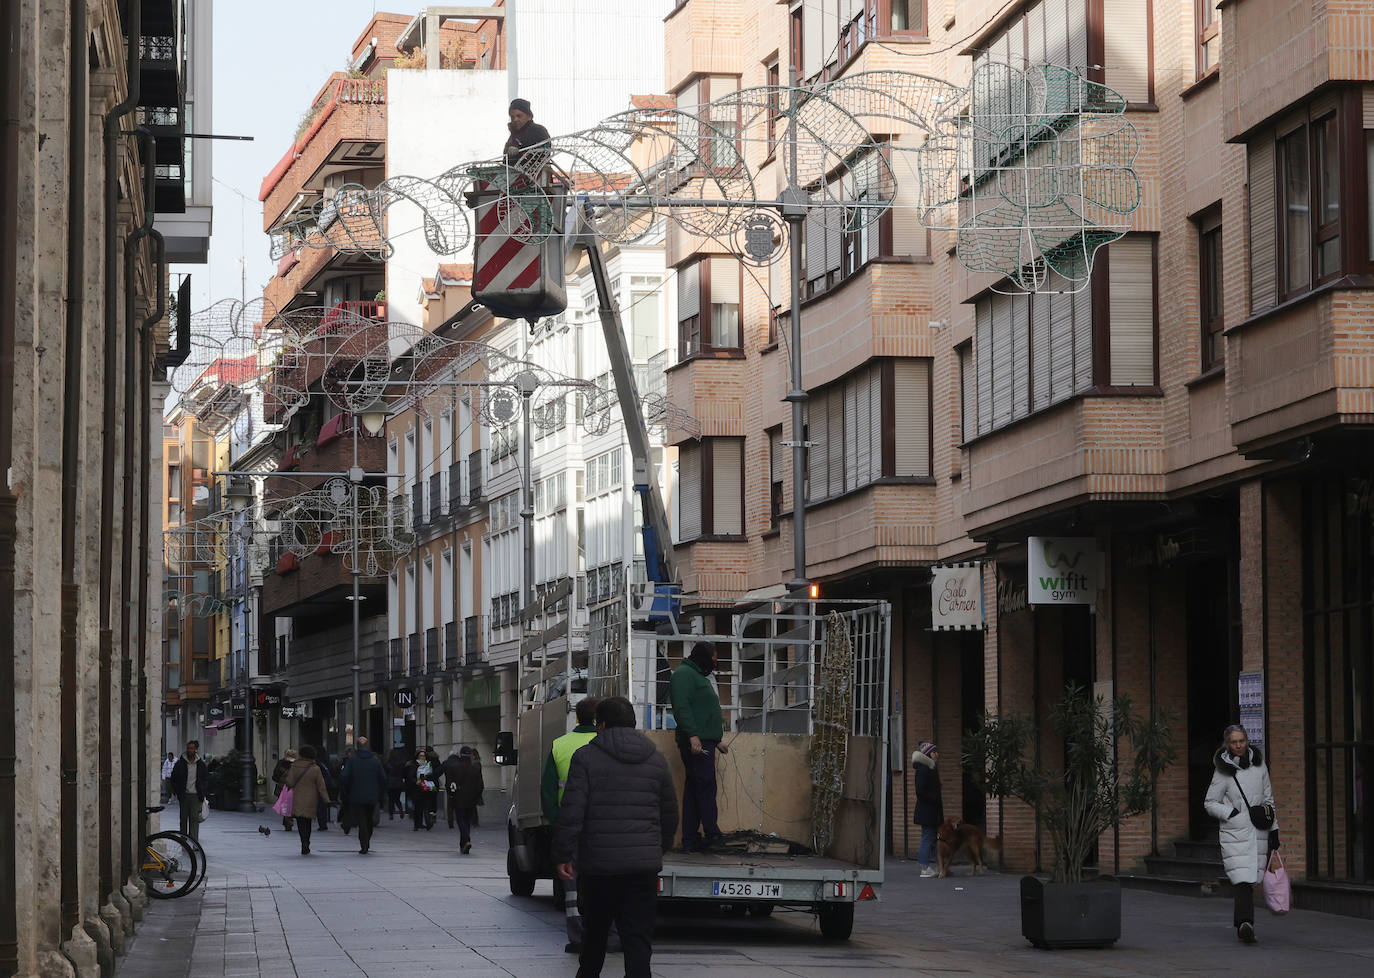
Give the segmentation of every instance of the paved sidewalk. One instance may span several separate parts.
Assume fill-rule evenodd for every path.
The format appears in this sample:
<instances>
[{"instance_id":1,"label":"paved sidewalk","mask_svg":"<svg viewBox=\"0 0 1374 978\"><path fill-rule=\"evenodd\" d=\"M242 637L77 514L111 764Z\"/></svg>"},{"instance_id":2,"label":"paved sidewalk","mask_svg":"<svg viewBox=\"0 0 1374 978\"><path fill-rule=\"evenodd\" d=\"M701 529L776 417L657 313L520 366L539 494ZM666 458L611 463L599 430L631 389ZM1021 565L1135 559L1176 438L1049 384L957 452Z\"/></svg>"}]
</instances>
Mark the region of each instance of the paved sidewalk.
<instances>
[{"instance_id":1,"label":"paved sidewalk","mask_svg":"<svg viewBox=\"0 0 1374 978\"><path fill-rule=\"evenodd\" d=\"M206 887L186 899L155 902L117 973L119 978L260 976L264 978L393 978L445 973L469 978L573 976L577 962L564 952L563 914L554 910L547 881L529 899L510 896L504 869L505 835L498 810L488 805L470 857L457 854L457 835L441 824L431 832L412 832L409 821L382 821L369 856L358 856L356 837L345 837L336 826L312 839L313 856L301 858L295 834L281 831L278 817L216 813L201 831L211 865ZM655 937L654 975L666 978L743 978L957 975L1131 976L1251 974L1353 978L1374 975L1374 923L1298 910L1281 919L1261 912L1258 947L1240 946L1230 927L1230 901L1125 891L1122 942L1107 951L1043 952L1030 948L1020 936L1017 878L1014 874L920 880L913 862L891 862L882 902L859 906L854 939L846 945L824 942L809 915L778 913L772 918L665 917ZM611 978L623 973L620 956L610 956L604 974ZM258 824L273 828L270 838L258 834Z\"/></svg>"}]
</instances>

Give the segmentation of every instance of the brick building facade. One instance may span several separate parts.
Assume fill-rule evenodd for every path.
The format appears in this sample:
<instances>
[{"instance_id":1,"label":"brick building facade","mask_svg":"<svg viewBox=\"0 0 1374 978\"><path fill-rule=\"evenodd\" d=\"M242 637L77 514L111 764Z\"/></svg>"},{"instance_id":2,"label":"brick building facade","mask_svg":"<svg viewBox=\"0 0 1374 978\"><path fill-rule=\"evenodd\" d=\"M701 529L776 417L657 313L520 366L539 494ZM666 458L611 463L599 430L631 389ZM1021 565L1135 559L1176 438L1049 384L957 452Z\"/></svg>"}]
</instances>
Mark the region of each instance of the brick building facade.
<instances>
[{"instance_id":1,"label":"brick building facade","mask_svg":"<svg viewBox=\"0 0 1374 978\"><path fill-rule=\"evenodd\" d=\"M854 0L819 5L738 0L685 0L666 21L667 87L678 96L786 81L790 63L804 80L894 68L962 82L981 60L1063 63L1122 94L1138 136L1142 198L1125 237L1101 250L1087 287L1012 298L994 276L965 271L943 231L924 232L901 189L876 249L836 270L808 261L802 352L810 418L837 388L872 394L895 444L855 480L820 465L827 430L809 422L808 574L828 595L879 594L894 602L892 690L906 753L922 738L942 743L946 810L1001 826L1011 869L1046 865L1048 841L1025 806L987 804L960 782L957 743L981 711L1025 710L1041 719L1037 755L1055 763L1047 712L1068 680L1130 696L1142 710L1174 710L1180 760L1164 774L1155 811L1132 820L1099 846L1100 869L1140 872L1146 854L1216 831L1200 809L1222 728L1240 716L1239 683L1261 683L1264 725L1291 872L1306 878L1299 899L1324 904L1335 882L1374 883L1368 769L1374 758L1371 707L1368 424L1370 390L1368 129L1374 125L1370 64L1355 53L1374 13L1366 4L1075 0L1024 3ZM743 498L712 499L716 526L692 525L679 544L688 590L741 593L777 587L790 578L791 485L785 351L778 352L768 310L787 322L786 267L767 278L743 275L738 345L690 351L669 374L673 397L697 408L706 441L743 469ZM1095 606L1030 606L1026 596L1029 537L1092 537L1103 566ZM981 633L930 632L930 565L957 560L981 560L987 624ZM897 853L914 850L909 772L893 770L892 836ZM1067 373L1031 349L1056 350L1046 324L1062 315L1085 327ZM681 279L711 246L669 234L669 260ZM763 185L778 168L758 135L742 144ZM680 473L686 497L696 470Z\"/></svg>"}]
</instances>

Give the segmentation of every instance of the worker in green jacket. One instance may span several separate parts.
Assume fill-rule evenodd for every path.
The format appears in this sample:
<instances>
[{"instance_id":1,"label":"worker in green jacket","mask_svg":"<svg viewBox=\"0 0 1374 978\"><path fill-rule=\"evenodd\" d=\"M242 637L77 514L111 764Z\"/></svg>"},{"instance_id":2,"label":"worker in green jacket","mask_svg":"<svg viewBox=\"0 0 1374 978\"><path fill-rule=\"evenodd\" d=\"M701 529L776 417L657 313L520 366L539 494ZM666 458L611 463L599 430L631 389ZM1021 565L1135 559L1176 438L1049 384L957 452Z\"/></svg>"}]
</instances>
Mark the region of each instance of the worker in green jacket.
<instances>
[{"instance_id":1,"label":"worker in green jacket","mask_svg":"<svg viewBox=\"0 0 1374 978\"><path fill-rule=\"evenodd\" d=\"M593 697L585 697L576 704L575 711L577 723L572 732L563 735L553 742L541 779L541 805L543 813L550 824L556 824L573 754L596 737L596 709L600 700ZM581 953L582 923L577 896L577 884L575 876L573 880L562 881L568 940L565 953Z\"/></svg>"},{"instance_id":2,"label":"worker in green jacket","mask_svg":"<svg viewBox=\"0 0 1374 978\"><path fill-rule=\"evenodd\" d=\"M716 650L708 643L699 641L671 676L670 695L676 728L676 740L685 771L682 828L682 848L688 852L719 847L723 837L719 826L716 794L715 753L727 754L729 750L720 743L723 732L723 721L719 695L709 678L716 665Z\"/></svg>"}]
</instances>

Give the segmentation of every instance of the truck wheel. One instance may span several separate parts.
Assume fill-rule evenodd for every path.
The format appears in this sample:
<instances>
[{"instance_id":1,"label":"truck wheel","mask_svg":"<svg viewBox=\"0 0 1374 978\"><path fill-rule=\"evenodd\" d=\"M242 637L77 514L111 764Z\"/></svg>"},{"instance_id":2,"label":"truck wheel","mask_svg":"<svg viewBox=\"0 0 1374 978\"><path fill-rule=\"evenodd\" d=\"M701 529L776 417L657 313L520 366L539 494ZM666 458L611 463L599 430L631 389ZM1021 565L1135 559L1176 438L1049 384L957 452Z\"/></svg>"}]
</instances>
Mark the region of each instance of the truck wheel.
<instances>
[{"instance_id":1,"label":"truck wheel","mask_svg":"<svg viewBox=\"0 0 1374 978\"><path fill-rule=\"evenodd\" d=\"M839 941L848 940L852 934L854 915L854 905L850 903L821 905L817 910L821 935L828 940Z\"/></svg>"},{"instance_id":2,"label":"truck wheel","mask_svg":"<svg viewBox=\"0 0 1374 978\"><path fill-rule=\"evenodd\" d=\"M774 910L774 905L770 903L757 903L751 905L750 910L751 915L755 917L766 918L771 916Z\"/></svg>"},{"instance_id":3,"label":"truck wheel","mask_svg":"<svg viewBox=\"0 0 1374 978\"><path fill-rule=\"evenodd\" d=\"M513 895L527 897L533 894L537 880L535 874L522 872L518 866L513 851L508 850L507 861L507 868L510 890Z\"/></svg>"}]
</instances>

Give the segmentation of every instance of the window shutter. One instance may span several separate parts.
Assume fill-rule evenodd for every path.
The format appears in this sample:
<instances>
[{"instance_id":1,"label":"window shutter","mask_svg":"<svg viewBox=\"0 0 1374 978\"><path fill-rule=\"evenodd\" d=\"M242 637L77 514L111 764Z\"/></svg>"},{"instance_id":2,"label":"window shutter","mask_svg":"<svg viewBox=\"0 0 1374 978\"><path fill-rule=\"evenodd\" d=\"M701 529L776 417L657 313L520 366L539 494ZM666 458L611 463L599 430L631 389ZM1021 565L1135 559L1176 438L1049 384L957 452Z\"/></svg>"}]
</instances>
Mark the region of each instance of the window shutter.
<instances>
[{"instance_id":1,"label":"window shutter","mask_svg":"<svg viewBox=\"0 0 1374 978\"><path fill-rule=\"evenodd\" d=\"M1049 339L1048 347L1049 365L1046 387L1044 405L1052 404L1072 394L1075 389L1075 349L1076 335L1074 317L1077 294L1065 293L1054 294L1052 290L1070 286L1068 282L1056 276L1050 284L1051 294L1034 297L1033 306L1047 308Z\"/></svg>"},{"instance_id":2,"label":"window shutter","mask_svg":"<svg viewBox=\"0 0 1374 978\"><path fill-rule=\"evenodd\" d=\"M994 338L992 392L992 425L999 428L1013 419L1012 372L1013 361L1012 322L1013 308L1012 297L1005 295L992 296L992 333Z\"/></svg>"},{"instance_id":3,"label":"window shutter","mask_svg":"<svg viewBox=\"0 0 1374 978\"><path fill-rule=\"evenodd\" d=\"M1072 293L1073 363L1074 372L1072 393L1090 388L1093 384L1092 329L1092 292L1091 283L1087 283L1076 292Z\"/></svg>"},{"instance_id":4,"label":"window shutter","mask_svg":"<svg viewBox=\"0 0 1374 978\"><path fill-rule=\"evenodd\" d=\"M823 277L827 271L826 248L825 217L828 209L823 206L814 206L808 209L805 224L805 244L806 276L808 281ZM823 197L812 197L812 204L824 204Z\"/></svg>"},{"instance_id":5,"label":"window shutter","mask_svg":"<svg viewBox=\"0 0 1374 978\"><path fill-rule=\"evenodd\" d=\"M713 525L711 529L712 534L737 535L743 532L742 474L743 454L743 440L735 438L717 438L710 441L713 469Z\"/></svg>"},{"instance_id":6,"label":"window shutter","mask_svg":"<svg viewBox=\"0 0 1374 978\"><path fill-rule=\"evenodd\" d=\"M1042 3L1032 7L1026 15L1028 41L1027 56L1027 62L1032 65L1045 63L1045 16L1046 4Z\"/></svg>"},{"instance_id":7,"label":"window shutter","mask_svg":"<svg viewBox=\"0 0 1374 978\"><path fill-rule=\"evenodd\" d=\"M1154 355L1153 240L1147 235L1129 235L1110 244L1109 273L1110 320L1110 383L1115 386L1149 386L1155 383Z\"/></svg>"},{"instance_id":8,"label":"window shutter","mask_svg":"<svg viewBox=\"0 0 1374 978\"><path fill-rule=\"evenodd\" d=\"M828 481L831 494L837 494L844 491L844 458L848 448L844 440L843 399L843 386L838 384L831 387L827 393L828 414L828 429L831 435L831 439L828 457Z\"/></svg>"},{"instance_id":9,"label":"window shutter","mask_svg":"<svg viewBox=\"0 0 1374 978\"><path fill-rule=\"evenodd\" d=\"M992 367L993 351L991 309L991 299L984 299L977 302L975 316L975 337L974 358L976 370L977 430L980 434L986 433L992 429Z\"/></svg>"},{"instance_id":10,"label":"window shutter","mask_svg":"<svg viewBox=\"0 0 1374 978\"><path fill-rule=\"evenodd\" d=\"M825 16L823 10L807 4L802 14L803 47L802 66L802 80L810 79L822 69L825 52L821 50L822 38L822 22Z\"/></svg>"},{"instance_id":11,"label":"window shutter","mask_svg":"<svg viewBox=\"0 0 1374 978\"><path fill-rule=\"evenodd\" d=\"M678 322L683 321L699 314L700 310L700 287L699 266L698 262L695 261L679 269L677 288L678 310Z\"/></svg>"},{"instance_id":12,"label":"window shutter","mask_svg":"<svg viewBox=\"0 0 1374 978\"><path fill-rule=\"evenodd\" d=\"M930 476L930 392L929 387L930 361L923 359L899 359L894 362L895 443L896 447L894 476Z\"/></svg>"},{"instance_id":13,"label":"window shutter","mask_svg":"<svg viewBox=\"0 0 1374 978\"><path fill-rule=\"evenodd\" d=\"M901 135L898 145L891 154L891 163L896 184L891 214L893 255L903 257L926 257L928 253L928 233L919 218L920 186L915 147L924 137L912 133ZM873 254L879 254L875 247Z\"/></svg>"},{"instance_id":14,"label":"window shutter","mask_svg":"<svg viewBox=\"0 0 1374 978\"><path fill-rule=\"evenodd\" d=\"M845 440L846 450L844 454L844 488L846 492L859 486L859 474L866 465L866 449L867 433L866 426L860 426L860 403L867 404L865 387L867 382L866 372L862 371L843 383ZM860 438L861 430L864 436L862 445Z\"/></svg>"},{"instance_id":15,"label":"window shutter","mask_svg":"<svg viewBox=\"0 0 1374 978\"><path fill-rule=\"evenodd\" d=\"M710 259L711 276L710 274L711 298L712 303L731 303L738 304L740 300L740 262L732 258L714 257Z\"/></svg>"},{"instance_id":16,"label":"window shutter","mask_svg":"<svg viewBox=\"0 0 1374 978\"><path fill-rule=\"evenodd\" d=\"M977 436L977 384L974 369L972 344L960 347L959 356L961 391L961 440L966 442Z\"/></svg>"},{"instance_id":17,"label":"window shutter","mask_svg":"<svg viewBox=\"0 0 1374 978\"><path fill-rule=\"evenodd\" d=\"M1030 316L1031 296L1011 298L1012 322L1012 407L1013 417L1021 417L1029 413L1030 407L1031 350L1030 345Z\"/></svg>"},{"instance_id":18,"label":"window shutter","mask_svg":"<svg viewBox=\"0 0 1374 978\"><path fill-rule=\"evenodd\" d=\"M828 454L830 447L828 423L828 409L825 394L812 394L808 407L808 439L813 445L808 451L809 500L821 500L829 497L828 476Z\"/></svg>"},{"instance_id":19,"label":"window shutter","mask_svg":"<svg viewBox=\"0 0 1374 978\"><path fill-rule=\"evenodd\" d=\"M1275 306L1277 296L1275 171L1274 144L1270 134L1266 132L1248 147L1250 268L1250 309L1252 316Z\"/></svg>"},{"instance_id":20,"label":"window shutter","mask_svg":"<svg viewBox=\"0 0 1374 978\"><path fill-rule=\"evenodd\" d=\"M1044 0L1045 14L1046 63L1068 67L1073 67L1070 63L1069 42L1068 32L1069 28L1066 4L1075 0ZM1077 0L1081 4L1085 0Z\"/></svg>"},{"instance_id":21,"label":"window shutter","mask_svg":"<svg viewBox=\"0 0 1374 978\"><path fill-rule=\"evenodd\" d=\"M701 445L687 445L680 448L679 461L679 538L684 541L695 539L702 534L701 517Z\"/></svg>"},{"instance_id":22,"label":"window shutter","mask_svg":"<svg viewBox=\"0 0 1374 978\"><path fill-rule=\"evenodd\" d=\"M883 475L882 442L883 421L882 412L882 369L880 365L874 365L870 370L868 414L868 447L869 453L868 472L864 482L872 482Z\"/></svg>"},{"instance_id":23,"label":"window shutter","mask_svg":"<svg viewBox=\"0 0 1374 978\"><path fill-rule=\"evenodd\" d=\"M1052 341L1051 316L1054 296L1042 292L1030 298L1030 329L1032 390L1030 408L1033 412L1053 404L1054 390L1052 364Z\"/></svg>"},{"instance_id":24,"label":"window shutter","mask_svg":"<svg viewBox=\"0 0 1374 978\"><path fill-rule=\"evenodd\" d=\"M1088 43L1087 0L1067 0L1067 31L1069 42L1069 59L1066 66L1083 75L1088 63ZM1057 4L1060 0L1048 0Z\"/></svg>"},{"instance_id":25,"label":"window shutter","mask_svg":"<svg viewBox=\"0 0 1374 978\"><path fill-rule=\"evenodd\" d=\"M1105 84L1123 96L1128 103L1147 103L1150 99L1149 54L1152 42L1149 31L1150 7L1148 0L1103 0L1105 47Z\"/></svg>"},{"instance_id":26,"label":"window shutter","mask_svg":"<svg viewBox=\"0 0 1374 978\"><path fill-rule=\"evenodd\" d=\"M843 258L843 244L844 210L838 206L832 206L825 209L826 259L826 272L835 271L841 269ZM828 197L832 204L846 199L842 181L835 181L830 184Z\"/></svg>"}]
</instances>

